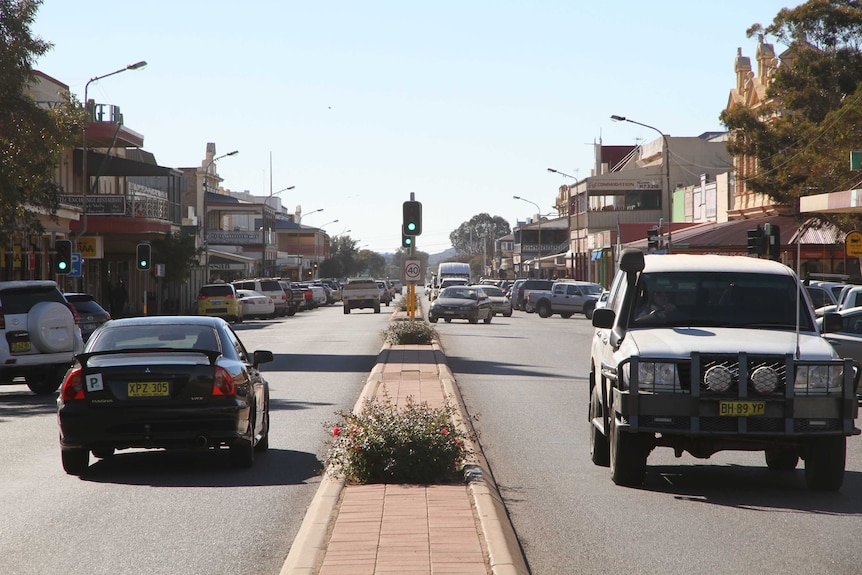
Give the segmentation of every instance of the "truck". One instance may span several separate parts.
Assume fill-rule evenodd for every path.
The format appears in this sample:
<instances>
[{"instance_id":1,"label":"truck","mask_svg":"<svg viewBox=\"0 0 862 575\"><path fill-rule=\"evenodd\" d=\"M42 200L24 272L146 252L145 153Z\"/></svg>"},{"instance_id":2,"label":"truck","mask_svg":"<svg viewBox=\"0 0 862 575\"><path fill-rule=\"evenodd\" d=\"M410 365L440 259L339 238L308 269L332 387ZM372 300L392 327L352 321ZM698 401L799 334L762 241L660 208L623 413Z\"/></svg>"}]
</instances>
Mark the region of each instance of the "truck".
<instances>
[{"instance_id":1,"label":"truck","mask_svg":"<svg viewBox=\"0 0 862 575\"><path fill-rule=\"evenodd\" d=\"M599 298L604 290L602 285L589 282L564 280L555 282L550 290L532 290L526 293L526 312L534 311L541 317L546 319L557 313L564 318L570 318L576 313L583 313L587 319L591 318Z\"/></svg>"},{"instance_id":2,"label":"truck","mask_svg":"<svg viewBox=\"0 0 862 575\"><path fill-rule=\"evenodd\" d=\"M793 470L803 459L807 488L817 491L838 491L845 474L846 438L861 433L854 423L858 410L856 393L861 365L850 359L841 359L819 330L806 290L792 270L780 262L743 256L670 254L645 256L639 250L627 249L621 253L606 305L595 309L588 378L589 453L594 464L609 467L612 481L619 485L639 485L646 480L648 454L657 447L670 447L678 458L685 452L703 460L722 450L762 451L769 470ZM838 331L841 321L836 313L824 314L822 332Z\"/></svg>"},{"instance_id":3,"label":"truck","mask_svg":"<svg viewBox=\"0 0 862 575\"><path fill-rule=\"evenodd\" d=\"M381 301L380 290L376 281L374 278L361 277L361 278L349 278L342 288L342 301L344 314L349 314L352 309L373 308L374 313L380 313L381 309Z\"/></svg>"},{"instance_id":4,"label":"truck","mask_svg":"<svg viewBox=\"0 0 862 575\"><path fill-rule=\"evenodd\" d=\"M469 264L461 262L441 262L438 266L437 273L432 276L432 280L428 296L429 301L433 301L439 292L444 281L452 279L464 279L463 285L468 285L470 282L471 273ZM447 282L446 286L453 283L453 282ZM454 282L460 284L461 282Z\"/></svg>"}]
</instances>

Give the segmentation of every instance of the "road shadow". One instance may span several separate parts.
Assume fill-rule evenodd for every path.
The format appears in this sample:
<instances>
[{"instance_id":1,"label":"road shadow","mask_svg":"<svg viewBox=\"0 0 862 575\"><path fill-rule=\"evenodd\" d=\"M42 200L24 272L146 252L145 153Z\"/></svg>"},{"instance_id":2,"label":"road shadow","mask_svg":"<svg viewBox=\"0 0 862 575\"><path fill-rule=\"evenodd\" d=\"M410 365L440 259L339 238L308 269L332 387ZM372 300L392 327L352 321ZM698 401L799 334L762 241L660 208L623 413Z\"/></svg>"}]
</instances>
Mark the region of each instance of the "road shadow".
<instances>
[{"instance_id":1,"label":"road shadow","mask_svg":"<svg viewBox=\"0 0 862 575\"><path fill-rule=\"evenodd\" d=\"M842 488L839 492L823 492L809 491L806 486L803 463L792 471L769 470L766 466L720 465L710 465L706 464L673 466L667 465L648 466L645 483L635 489L671 494L678 500L716 506L755 510L763 512L801 512L843 516L862 516L862 473L855 471L846 471Z\"/></svg>"},{"instance_id":2,"label":"road shadow","mask_svg":"<svg viewBox=\"0 0 862 575\"><path fill-rule=\"evenodd\" d=\"M12 418L18 419L24 417L39 416L57 412L57 394L36 395L24 386L11 386L7 388L0 386L0 423Z\"/></svg>"},{"instance_id":3,"label":"road shadow","mask_svg":"<svg viewBox=\"0 0 862 575\"><path fill-rule=\"evenodd\" d=\"M321 475L324 467L314 454L290 450L272 449L256 455L254 464L250 469L231 468L228 449L224 448L216 450L148 450L120 451L110 458L98 460L91 456L89 469L80 477L81 481L127 485L144 485L156 487L221 487L300 485Z\"/></svg>"},{"instance_id":4,"label":"road shadow","mask_svg":"<svg viewBox=\"0 0 862 575\"><path fill-rule=\"evenodd\" d=\"M365 373L370 372L378 359L379 355L367 354L361 355L315 354L274 354L274 361L263 366L264 373L273 371L288 372L352 372Z\"/></svg>"},{"instance_id":5,"label":"road shadow","mask_svg":"<svg viewBox=\"0 0 862 575\"><path fill-rule=\"evenodd\" d=\"M512 376L541 377L560 377L571 378L571 373L563 373L555 374L539 370L548 368L545 366L536 366L536 370L530 366L519 364L494 361L479 361L456 356L452 356L446 355L446 361L452 371L456 374L466 374Z\"/></svg>"}]
</instances>

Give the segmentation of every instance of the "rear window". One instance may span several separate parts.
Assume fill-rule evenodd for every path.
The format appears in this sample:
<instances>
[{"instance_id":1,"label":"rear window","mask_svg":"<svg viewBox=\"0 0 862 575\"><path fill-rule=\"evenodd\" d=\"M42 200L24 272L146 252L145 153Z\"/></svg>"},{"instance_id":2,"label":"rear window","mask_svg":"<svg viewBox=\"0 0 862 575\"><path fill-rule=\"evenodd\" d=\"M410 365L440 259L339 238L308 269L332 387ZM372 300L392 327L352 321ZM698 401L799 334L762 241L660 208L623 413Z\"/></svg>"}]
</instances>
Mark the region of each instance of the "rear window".
<instances>
[{"instance_id":1,"label":"rear window","mask_svg":"<svg viewBox=\"0 0 862 575\"><path fill-rule=\"evenodd\" d=\"M231 285L214 285L212 286L205 286L201 287L200 292L200 296L208 297L232 295L234 291Z\"/></svg>"},{"instance_id":2,"label":"rear window","mask_svg":"<svg viewBox=\"0 0 862 575\"><path fill-rule=\"evenodd\" d=\"M263 281L260 281L260 290L265 292L270 291L283 291L280 284L274 280L267 280Z\"/></svg>"},{"instance_id":3,"label":"rear window","mask_svg":"<svg viewBox=\"0 0 862 575\"><path fill-rule=\"evenodd\" d=\"M242 289L251 290L255 289L255 282L251 281L239 281L237 282L233 282L234 287L237 289Z\"/></svg>"},{"instance_id":4,"label":"rear window","mask_svg":"<svg viewBox=\"0 0 862 575\"><path fill-rule=\"evenodd\" d=\"M105 313L105 311L99 304L92 300L78 300L72 299L70 302L80 314L98 314Z\"/></svg>"},{"instance_id":5,"label":"rear window","mask_svg":"<svg viewBox=\"0 0 862 575\"><path fill-rule=\"evenodd\" d=\"M53 287L28 287L24 288L8 289L0 292L0 305L4 314L25 314L29 312L32 307L41 302L54 302L66 304L66 300L58 289Z\"/></svg>"}]
</instances>

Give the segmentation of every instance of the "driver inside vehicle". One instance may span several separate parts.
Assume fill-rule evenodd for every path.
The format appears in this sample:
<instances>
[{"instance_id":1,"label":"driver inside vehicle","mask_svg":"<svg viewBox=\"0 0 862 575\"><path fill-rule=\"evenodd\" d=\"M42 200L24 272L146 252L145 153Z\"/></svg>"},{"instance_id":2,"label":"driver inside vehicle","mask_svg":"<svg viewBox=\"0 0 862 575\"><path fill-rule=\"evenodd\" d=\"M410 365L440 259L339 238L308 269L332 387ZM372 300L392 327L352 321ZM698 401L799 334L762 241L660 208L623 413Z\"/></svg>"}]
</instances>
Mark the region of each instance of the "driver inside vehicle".
<instances>
[{"instance_id":1,"label":"driver inside vehicle","mask_svg":"<svg viewBox=\"0 0 862 575\"><path fill-rule=\"evenodd\" d=\"M678 309L672 300L669 293L661 288L651 292L648 304L640 306L636 314L636 320L648 320L652 319L661 320L666 320L675 313Z\"/></svg>"}]
</instances>

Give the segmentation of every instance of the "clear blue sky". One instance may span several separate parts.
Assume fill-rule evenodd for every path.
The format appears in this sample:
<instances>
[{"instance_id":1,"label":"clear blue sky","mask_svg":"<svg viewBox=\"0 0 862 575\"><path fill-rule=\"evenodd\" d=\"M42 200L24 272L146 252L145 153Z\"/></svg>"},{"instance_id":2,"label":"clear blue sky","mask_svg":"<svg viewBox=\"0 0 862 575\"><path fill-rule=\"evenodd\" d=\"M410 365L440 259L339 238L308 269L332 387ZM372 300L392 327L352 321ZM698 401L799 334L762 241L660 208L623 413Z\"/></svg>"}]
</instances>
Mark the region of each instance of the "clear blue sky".
<instances>
[{"instance_id":1,"label":"clear blue sky","mask_svg":"<svg viewBox=\"0 0 862 575\"><path fill-rule=\"evenodd\" d=\"M424 231L417 248L433 254L449 248L449 233L476 214L486 212L515 224L536 212L534 205L511 198L519 194L550 212L559 186L571 180L546 172L548 166L583 179L593 166L592 144L625 145L658 137L652 130L609 120L611 114L625 115L674 136L692 136L723 129L718 119L734 83L734 61L738 47L753 60L757 41L744 35L751 23L769 24L780 8L801 3L793 0L692 0L591 2L556 0L536 2L502 0L417 2L413 1L173 0L139 2L44 0L32 32L55 45L34 67L67 84L81 100L87 80L144 59L149 67L92 83L87 94L98 102L120 105L127 126L145 136L145 148L165 167L200 166L207 142L215 142L219 155L237 149L240 154L218 161L225 187L261 195L293 185L297 188L279 195L291 212L298 203L305 213L324 208L302 221L336 234L345 230L365 248L391 253L400 246L401 203L412 194L423 203Z\"/></svg>"}]
</instances>

